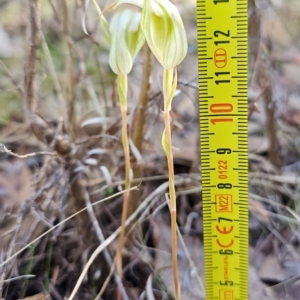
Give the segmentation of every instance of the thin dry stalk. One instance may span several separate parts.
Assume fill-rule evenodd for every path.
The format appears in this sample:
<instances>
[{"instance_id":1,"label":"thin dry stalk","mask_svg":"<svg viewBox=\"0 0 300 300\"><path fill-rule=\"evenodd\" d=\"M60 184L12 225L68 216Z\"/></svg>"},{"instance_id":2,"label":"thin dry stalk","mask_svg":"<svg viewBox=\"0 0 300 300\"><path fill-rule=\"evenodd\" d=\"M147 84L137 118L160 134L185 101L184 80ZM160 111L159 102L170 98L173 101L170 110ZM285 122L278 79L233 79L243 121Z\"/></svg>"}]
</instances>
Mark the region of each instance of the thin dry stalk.
<instances>
[{"instance_id":1,"label":"thin dry stalk","mask_svg":"<svg viewBox=\"0 0 300 300\"><path fill-rule=\"evenodd\" d=\"M108 102L106 94L105 83L103 79L100 80L101 89L102 99L104 100L105 112L106 116L108 113ZM99 78L104 78L103 73L102 67L100 61L99 63L99 59L97 55L97 51L95 51L94 54L94 56L99 75Z\"/></svg>"},{"instance_id":2,"label":"thin dry stalk","mask_svg":"<svg viewBox=\"0 0 300 300\"><path fill-rule=\"evenodd\" d=\"M249 175L250 180L251 178L268 179L266 180L273 181L279 183L293 185L299 185L300 183L300 179L298 176L290 175L292 176L286 175L282 176L278 175L271 175L266 173L262 173L254 172L255 173L250 172Z\"/></svg>"},{"instance_id":3,"label":"thin dry stalk","mask_svg":"<svg viewBox=\"0 0 300 300\"><path fill-rule=\"evenodd\" d=\"M0 60L0 66L2 66L5 71L6 72L8 77L9 77L11 81L14 85L17 91L21 97L22 99L24 96L24 94L20 84L18 84L16 80L15 80L13 76L7 67L4 63L4 62ZM7 90L5 91L10 91L8 90Z\"/></svg>"},{"instance_id":4,"label":"thin dry stalk","mask_svg":"<svg viewBox=\"0 0 300 300\"><path fill-rule=\"evenodd\" d=\"M89 268L92 264L98 255L116 239L120 233L122 229L121 225L120 227L105 240L105 242L98 246L94 251L84 268L68 300L73 300ZM160 197L156 197L165 193L170 183L166 182L161 185L154 191L141 203L137 209L126 221L124 225L125 227L131 224L137 217L154 199L158 200ZM175 180L174 184L181 184L185 182L189 182L189 179L181 179L183 178Z\"/></svg>"},{"instance_id":5,"label":"thin dry stalk","mask_svg":"<svg viewBox=\"0 0 300 300\"><path fill-rule=\"evenodd\" d=\"M248 119L249 121L251 117L254 112L259 112L258 100L262 97L264 93L264 88L259 95L249 104L248 109Z\"/></svg>"},{"instance_id":6,"label":"thin dry stalk","mask_svg":"<svg viewBox=\"0 0 300 300\"><path fill-rule=\"evenodd\" d=\"M55 68L53 60L48 45L44 36L42 32L40 32L41 36L41 44L43 51L45 55L46 62L50 73L53 80L55 92L57 95L58 100L60 105L62 109L62 113L64 121L66 125L68 120L67 110L66 106L67 104L63 96L63 93L58 78Z\"/></svg>"},{"instance_id":7,"label":"thin dry stalk","mask_svg":"<svg viewBox=\"0 0 300 300\"><path fill-rule=\"evenodd\" d=\"M17 235L20 229L23 218L23 215L30 209L28 203L29 203L27 200L23 206L17 220L17 223L14 230L11 240L10 240L6 254L9 258L10 257L13 251L13 249L15 246ZM1 274L0 281L0 296L2 296L4 280L8 270L8 266L7 265L5 266L1 266L0 269Z\"/></svg>"},{"instance_id":8,"label":"thin dry stalk","mask_svg":"<svg viewBox=\"0 0 300 300\"><path fill-rule=\"evenodd\" d=\"M65 46L66 64L66 74L67 82L66 87L67 93L67 97L66 97L68 105L68 119L70 132L74 141L75 135L76 118L75 109L75 93L73 73L72 60L72 40L70 34L70 25L68 9L67 2L66 0L62 0L61 3L63 22L63 30Z\"/></svg>"},{"instance_id":9,"label":"thin dry stalk","mask_svg":"<svg viewBox=\"0 0 300 300\"><path fill-rule=\"evenodd\" d=\"M260 27L260 18L258 10L256 9L255 0L248 0L249 20L248 32L249 50L249 65L251 69L253 68L258 60L260 43L261 32Z\"/></svg>"},{"instance_id":10,"label":"thin dry stalk","mask_svg":"<svg viewBox=\"0 0 300 300\"><path fill-rule=\"evenodd\" d=\"M35 113L37 108L36 92L35 71L36 64L40 39L39 33L40 29L40 23L38 11L38 0L28 0L28 4L29 14L28 18L29 20L29 43L24 68L24 88L25 110L28 118L32 113Z\"/></svg>"},{"instance_id":11,"label":"thin dry stalk","mask_svg":"<svg viewBox=\"0 0 300 300\"><path fill-rule=\"evenodd\" d=\"M7 258L4 262L0 263L0 268L5 265L21 253L43 237L45 236L56 228L57 228L69 220L88 209L88 207L84 207L84 208L80 210L68 217L62 221L55 225L51 228L32 241L15 253ZM91 207L98 204L114 198L124 193L126 191L122 191L115 194L95 202L90 205ZM44 189L42 189L40 193L36 195L35 194L35 198L39 195L40 195L43 190L44 192ZM132 187L131 190L133 190L137 188L138 187ZM51 185L52 187L52 182Z\"/></svg>"},{"instance_id":12,"label":"thin dry stalk","mask_svg":"<svg viewBox=\"0 0 300 300\"><path fill-rule=\"evenodd\" d=\"M139 152L142 153L142 149L144 137L144 129L146 121L146 114L149 97L148 93L150 88L151 62L151 51L147 43L145 43L143 53L143 60L144 62L142 78L140 95L136 114L133 126L133 143ZM140 198L140 190L132 192L131 198L131 204L129 208L128 215L130 215L137 209ZM133 171L133 179L142 178L142 164L137 164Z\"/></svg>"},{"instance_id":13,"label":"thin dry stalk","mask_svg":"<svg viewBox=\"0 0 300 300\"><path fill-rule=\"evenodd\" d=\"M84 190L84 196L88 213L91 220L97 237L100 243L103 243L105 240L102 230L98 222L91 204L88 192L83 188ZM123 298L123 300L129 300L128 296L122 283L121 277L115 272L114 273L114 279ZM111 270L114 270L114 267L112 259L108 250L109 249L104 249L103 252L104 257L108 265L110 266Z\"/></svg>"},{"instance_id":14,"label":"thin dry stalk","mask_svg":"<svg viewBox=\"0 0 300 300\"><path fill-rule=\"evenodd\" d=\"M24 250L26 249L36 241L36 239L28 245L17 252L17 254L12 254L13 250L16 246L17 237L21 227L24 216L32 210L33 204L36 199L43 193L49 190L53 186L57 179L61 174L60 170L56 171L49 179L47 183L29 199L26 200L21 209L17 218L16 224L6 252L6 260L0 264L0 275L1 273L0 282L0 297L2 294L2 285L8 269L7 263L11 261L15 257ZM27 238L23 238L22 236L23 242L25 242Z\"/></svg>"},{"instance_id":15,"label":"thin dry stalk","mask_svg":"<svg viewBox=\"0 0 300 300\"><path fill-rule=\"evenodd\" d=\"M265 89L264 94L264 103L266 115L266 131L269 141L269 158L272 163L277 169L279 171L281 167L280 150L280 145L277 134L277 129L275 117L275 108L274 103L272 100L272 90L271 86L267 86Z\"/></svg>"},{"instance_id":16,"label":"thin dry stalk","mask_svg":"<svg viewBox=\"0 0 300 300\"><path fill-rule=\"evenodd\" d=\"M277 134L277 129L275 115L275 106L273 100L271 80L268 70L268 64L263 60L260 65L259 70L259 80L261 85L263 89L263 100L266 116L266 133L269 140L269 157L270 161L279 172L281 167L280 150L280 145Z\"/></svg>"},{"instance_id":17,"label":"thin dry stalk","mask_svg":"<svg viewBox=\"0 0 300 300\"><path fill-rule=\"evenodd\" d=\"M0 145L0 152L3 152L9 155L19 158L26 158L34 156L41 155L57 156L57 153L55 152L50 152L44 151L29 153L24 155L20 155L16 153L13 152L5 147L5 145L1 144Z\"/></svg>"},{"instance_id":18,"label":"thin dry stalk","mask_svg":"<svg viewBox=\"0 0 300 300\"><path fill-rule=\"evenodd\" d=\"M30 274L26 275L23 275L14 277L9 279L3 280L3 283L8 283L22 279L26 278L24 279L34 278L37 276L35 275Z\"/></svg>"},{"instance_id":19,"label":"thin dry stalk","mask_svg":"<svg viewBox=\"0 0 300 300\"><path fill-rule=\"evenodd\" d=\"M270 65L267 60L264 56L264 51L271 51L271 46L268 42L268 38L263 36L261 42L260 40L261 24L257 10L255 5L255 1L251 0L249 2L250 15L249 26L250 51L252 54L251 58L252 62L256 61L256 65L258 69L257 76L258 76L258 80L262 88L262 94L263 100L266 116L266 133L269 140L269 158L271 162L279 172L281 166L280 149L280 145L277 134L277 129L275 117L275 106L273 101L272 88L272 80L270 76ZM259 48L259 40L260 42L260 51ZM264 44L264 40L266 41Z\"/></svg>"},{"instance_id":20,"label":"thin dry stalk","mask_svg":"<svg viewBox=\"0 0 300 300\"><path fill-rule=\"evenodd\" d=\"M197 280L200 288L203 294L198 296L202 298L203 298L203 295L205 295L205 289L201 279L198 273L195 265L190 255L181 233L179 228L177 225L176 230L177 228L177 233L179 237L179 239L183 247L185 253L189 262L191 272L194 271Z\"/></svg>"}]
</instances>

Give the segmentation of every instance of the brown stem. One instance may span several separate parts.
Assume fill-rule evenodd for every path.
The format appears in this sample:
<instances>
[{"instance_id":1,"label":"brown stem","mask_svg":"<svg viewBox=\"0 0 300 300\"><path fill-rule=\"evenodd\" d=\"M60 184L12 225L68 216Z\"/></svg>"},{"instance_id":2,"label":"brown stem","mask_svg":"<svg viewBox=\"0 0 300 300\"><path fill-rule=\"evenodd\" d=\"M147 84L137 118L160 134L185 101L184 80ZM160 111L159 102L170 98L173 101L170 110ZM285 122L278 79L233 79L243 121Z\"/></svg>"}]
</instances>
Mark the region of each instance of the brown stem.
<instances>
[{"instance_id":1,"label":"brown stem","mask_svg":"<svg viewBox=\"0 0 300 300\"><path fill-rule=\"evenodd\" d=\"M144 137L144 128L146 121L146 114L149 97L148 92L150 88L150 84L149 80L151 72L152 67L151 66L151 51L149 47L146 42L143 50L144 62L142 78L141 88L139 100L133 126L133 143L140 153L142 152L142 149ZM137 209L140 198L140 191L136 190L131 193L131 204L129 208L128 215L130 215ZM133 179L142 178L142 165L137 164L133 171Z\"/></svg>"},{"instance_id":2,"label":"brown stem","mask_svg":"<svg viewBox=\"0 0 300 300\"><path fill-rule=\"evenodd\" d=\"M264 95L264 103L266 115L266 133L269 140L269 158L272 163L276 168L279 173L281 166L280 149L280 145L277 134L277 129L275 117L275 110L274 103L272 100L272 91L271 86L269 86L265 88Z\"/></svg>"},{"instance_id":3,"label":"brown stem","mask_svg":"<svg viewBox=\"0 0 300 300\"><path fill-rule=\"evenodd\" d=\"M63 30L65 46L66 66L66 78L67 82L66 87L67 93L67 97L66 97L68 105L68 123L71 135L74 140L75 137L76 116L75 111L75 105L74 100L75 102L74 81L73 75L72 60L72 40L70 34L69 16L67 3L66 0L61 1L63 20Z\"/></svg>"},{"instance_id":4,"label":"brown stem","mask_svg":"<svg viewBox=\"0 0 300 300\"><path fill-rule=\"evenodd\" d=\"M38 50L40 42L40 37L39 33L40 29L40 22L38 12L38 0L28 0L29 14L29 49L28 49L24 67L24 82L25 102L25 106L27 117L33 113L35 113L37 108L36 94L35 70L37 58Z\"/></svg>"},{"instance_id":5,"label":"brown stem","mask_svg":"<svg viewBox=\"0 0 300 300\"><path fill-rule=\"evenodd\" d=\"M255 65L259 55L259 51L261 35L260 20L260 15L257 9L256 10L255 0L248 0L249 21L248 30L248 34L249 56L249 69L252 73L255 66Z\"/></svg>"},{"instance_id":6,"label":"brown stem","mask_svg":"<svg viewBox=\"0 0 300 300\"><path fill-rule=\"evenodd\" d=\"M278 137L277 130L275 113L276 109L274 104L273 97L272 80L270 76L270 71L269 71L271 67L267 60L263 55L263 52L261 48L260 52L261 56L260 58L261 60L259 66L258 73L258 77L260 84L263 89L262 95L265 109L266 119L266 134L269 141L269 148L268 155L271 162L279 173L281 166L280 143ZM271 53L271 45L266 42L266 47Z\"/></svg>"}]
</instances>

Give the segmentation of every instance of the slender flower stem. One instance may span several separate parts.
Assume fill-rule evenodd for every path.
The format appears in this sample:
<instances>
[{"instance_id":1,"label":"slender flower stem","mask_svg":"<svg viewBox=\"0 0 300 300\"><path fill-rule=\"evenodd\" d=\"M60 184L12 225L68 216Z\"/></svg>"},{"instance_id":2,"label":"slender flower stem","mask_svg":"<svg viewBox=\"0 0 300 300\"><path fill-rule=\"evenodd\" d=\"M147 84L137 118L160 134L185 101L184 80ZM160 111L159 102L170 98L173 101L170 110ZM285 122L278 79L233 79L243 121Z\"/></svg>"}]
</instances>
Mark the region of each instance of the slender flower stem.
<instances>
[{"instance_id":1,"label":"slender flower stem","mask_svg":"<svg viewBox=\"0 0 300 300\"><path fill-rule=\"evenodd\" d=\"M122 141L125 160L125 190L123 203L121 223L121 229L116 257L116 266L118 275L122 278L122 251L124 243L125 233L125 222L127 218L129 202L130 193L128 190L130 188L130 154L128 138L127 123L127 76L119 74L117 78L117 85L119 98L122 117ZM118 299L121 299L120 291L118 291Z\"/></svg>"},{"instance_id":2,"label":"slender flower stem","mask_svg":"<svg viewBox=\"0 0 300 300\"><path fill-rule=\"evenodd\" d=\"M175 299L178 300L180 299L180 291L178 271L177 252L177 238L176 229L177 225L176 218L176 196L174 182L174 168L172 148L171 130L170 113L171 102L173 97L176 84L175 79L173 83L173 75L176 71L175 69L169 70L165 69L164 72L163 84L164 104L164 114L165 130L163 134L162 140L162 144L167 157L168 162L169 182L170 206L171 219L171 223L172 251L172 257L173 273L175 292Z\"/></svg>"}]
</instances>

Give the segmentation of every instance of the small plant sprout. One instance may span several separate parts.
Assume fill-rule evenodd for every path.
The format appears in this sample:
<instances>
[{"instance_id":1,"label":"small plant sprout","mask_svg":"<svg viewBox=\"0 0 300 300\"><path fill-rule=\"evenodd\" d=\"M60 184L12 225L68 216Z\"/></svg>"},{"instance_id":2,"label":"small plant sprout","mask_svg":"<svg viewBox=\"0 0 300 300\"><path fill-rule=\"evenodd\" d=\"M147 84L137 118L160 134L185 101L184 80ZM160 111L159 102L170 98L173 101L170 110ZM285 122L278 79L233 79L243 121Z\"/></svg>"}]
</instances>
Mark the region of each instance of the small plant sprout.
<instances>
[{"instance_id":1,"label":"small plant sprout","mask_svg":"<svg viewBox=\"0 0 300 300\"><path fill-rule=\"evenodd\" d=\"M122 117L122 142L124 151L125 163L125 189L122 213L121 224L122 229L120 235L118 248L116 256L116 263L117 271L121 277L122 275L122 250L124 242L125 232L125 222L127 217L130 193L129 191L130 187L130 155L127 126L127 76L132 69L134 59L144 44L145 40L140 24L141 20L141 12L136 11L126 8L115 13L109 25L104 18L99 7L97 6L98 11L101 17L101 23L110 45L109 64L114 73L117 74L117 88L121 111Z\"/></svg>"}]
</instances>

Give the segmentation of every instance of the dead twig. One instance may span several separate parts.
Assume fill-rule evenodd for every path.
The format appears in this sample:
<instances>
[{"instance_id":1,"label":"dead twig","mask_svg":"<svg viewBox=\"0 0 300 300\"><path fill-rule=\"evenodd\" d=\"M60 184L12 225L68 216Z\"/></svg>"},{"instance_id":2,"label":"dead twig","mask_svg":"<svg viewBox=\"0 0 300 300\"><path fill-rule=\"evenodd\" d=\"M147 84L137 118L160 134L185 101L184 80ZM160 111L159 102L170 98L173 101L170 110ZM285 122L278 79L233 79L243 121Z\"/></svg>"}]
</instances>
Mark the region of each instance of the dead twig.
<instances>
[{"instance_id":1,"label":"dead twig","mask_svg":"<svg viewBox=\"0 0 300 300\"><path fill-rule=\"evenodd\" d=\"M65 46L66 66L66 78L67 82L66 84L67 96L66 96L68 104L68 124L73 140L75 139L75 132L74 132L76 124L75 105L74 101L75 101L74 79L72 63L72 40L70 34L69 14L68 9L68 5L66 0L62 0L61 3L63 22L62 21Z\"/></svg>"},{"instance_id":2,"label":"dead twig","mask_svg":"<svg viewBox=\"0 0 300 300\"><path fill-rule=\"evenodd\" d=\"M100 253L107 247L117 238L121 231L121 225L117 230L110 235L104 242L95 249L90 258L86 264L80 275L74 288L68 300L73 300L86 274L89 268ZM158 195L164 194L168 188L170 182L166 182L162 184L145 199L139 206L136 210L126 221L124 225L126 227L132 223L135 220L142 210L146 209L153 199L158 199ZM182 184L182 183L191 181L188 179L179 179L175 177L174 185Z\"/></svg>"},{"instance_id":3,"label":"dead twig","mask_svg":"<svg viewBox=\"0 0 300 300\"><path fill-rule=\"evenodd\" d=\"M5 147L5 145L1 144L0 145L0 151L8 154L15 157L20 158L26 158L39 155L44 155L57 156L57 154L56 152L52 152L42 151L30 153L24 155L20 155L16 153L13 152Z\"/></svg>"},{"instance_id":4,"label":"dead twig","mask_svg":"<svg viewBox=\"0 0 300 300\"><path fill-rule=\"evenodd\" d=\"M86 205L88 214L90 218L97 237L100 243L103 243L105 240L101 227L100 227L98 222L91 204L89 195L86 189L83 187L84 191L83 192L84 198ZM120 290L123 300L129 300L126 291L124 287L120 276L119 276L117 272L114 272L114 278L119 290ZM109 253L108 249L104 249L103 254L105 259L107 263L110 267L112 269L114 269L114 265L111 257Z\"/></svg>"},{"instance_id":5,"label":"dead twig","mask_svg":"<svg viewBox=\"0 0 300 300\"><path fill-rule=\"evenodd\" d=\"M8 283L22 279L27 278L33 278L37 276L35 275L27 274L29 275L23 275L14 277L9 279L3 280L3 283Z\"/></svg>"},{"instance_id":6,"label":"dead twig","mask_svg":"<svg viewBox=\"0 0 300 300\"><path fill-rule=\"evenodd\" d=\"M36 112L37 107L36 92L35 71L38 52L40 41L40 34L39 36L40 28L40 22L38 12L38 0L28 0L29 17L29 48L27 52L24 68L24 90L25 108L27 116L31 114Z\"/></svg>"},{"instance_id":7,"label":"dead twig","mask_svg":"<svg viewBox=\"0 0 300 300\"><path fill-rule=\"evenodd\" d=\"M22 208L17 220L16 226L12 236L9 242L8 248L6 253L8 257L10 257L12 252L15 245L15 240L16 242L17 235L21 227L23 217L30 209L30 201L26 201ZM1 276L0 279L0 296L2 296L3 286L4 280L9 266L1 264L0 267Z\"/></svg>"},{"instance_id":8,"label":"dead twig","mask_svg":"<svg viewBox=\"0 0 300 300\"><path fill-rule=\"evenodd\" d=\"M4 262L0 263L0 267L4 266L5 265L21 253L43 237L52 231L56 228L60 226L64 223L71 219L82 212L88 209L88 207L84 207L84 208L80 210L68 217L62 221L55 225L51 228L29 243L21 249L15 253L11 256L8 257ZM124 193L124 191L120 192L119 192L113 195L100 200L95 202L90 205L93 206L102 202L106 201ZM129 190L133 190L137 188L138 187L133 187Z\"/></svg>"},{"instance_id":9,"label":"dead twig","mask_svg":"<svg viewBox=\"0 0 300 300\"><path fill-rule=\"evenodd\" d=\"M143 52L144 62L142 78L140 94L139 100L133 125L134 130L133 133L133 137L132 141L134 146L132 150L136 147L136 151L131 151L133 153L137 152L138 154L142 153L144 137L144 129L146 122L146 113L148 105L149 97L148 93L150 88L151 63L151 51L149 47L146 42ZM140 200L141 195L139 190L132 193L128 210L128 216L130 216L136 209ZM133 179L140 178L142 177L142 165L138 160L133 172Z\"/></svg>"},{"instance_id":10,"label":"dead twig","mask_svg":"<svg viewBox=\"0 0 300 300\"><path fill-rule=\"evenodd\" d=\"M259 112L259 108L258 101L264 93L264 88L257 97L249 104L248 111L248 119L249 121L251 117L254 112Z\"/></svg>"},{"instance_id":11,"label":"dead twig","mask_svg":"<svg viewBox=\"0 0 300 300\"><path fill-rule=\"evenodd\" d=\"M261 86L263 90L263 94L262 94L265 111L266 117L266 124L265 122L266 130L266 134L269 140L269 157L270 161L275 167L278 173L281 168L280 145L277 133L276 119L275 115L276 109L275 103L273 100L273 93L272 80L270 75L270 71L271 67L268 61L267 62L266 52L271 52L271 44L269 40L265 36L265 43L261 42L260 53L260 63L258 67L258 79Z\"/></svg>"},{"instance_id":12,"label":"dead twig","mask_svg":"<svg viewBox=\"0 0 300 300\"><path fill-rule=\"evenodd\" d=\"M62 89L57 75L52 57L47 43L43 33L41 31L41 44L43 51L45 55L46 62L50 73L53 79L54 89L62 109L63 118L65 125L67 121L67 115L66 100L64 99Z\"/></svg>"}]
</instances>

